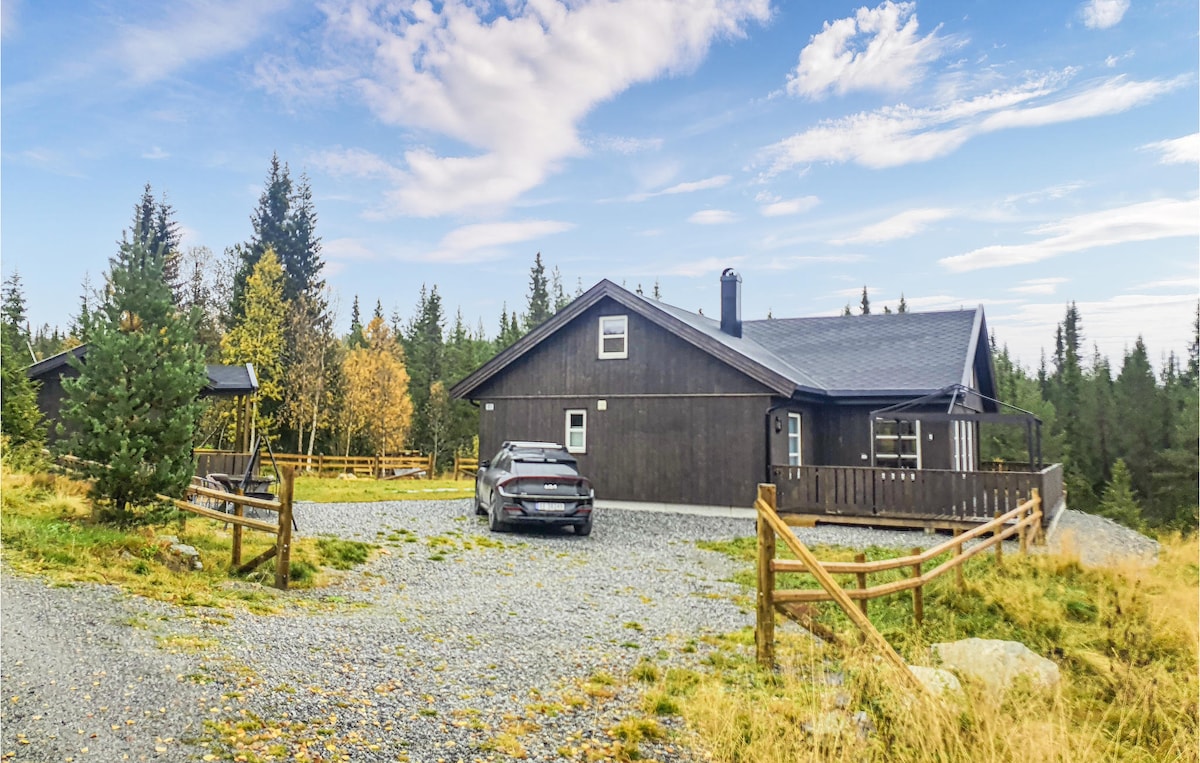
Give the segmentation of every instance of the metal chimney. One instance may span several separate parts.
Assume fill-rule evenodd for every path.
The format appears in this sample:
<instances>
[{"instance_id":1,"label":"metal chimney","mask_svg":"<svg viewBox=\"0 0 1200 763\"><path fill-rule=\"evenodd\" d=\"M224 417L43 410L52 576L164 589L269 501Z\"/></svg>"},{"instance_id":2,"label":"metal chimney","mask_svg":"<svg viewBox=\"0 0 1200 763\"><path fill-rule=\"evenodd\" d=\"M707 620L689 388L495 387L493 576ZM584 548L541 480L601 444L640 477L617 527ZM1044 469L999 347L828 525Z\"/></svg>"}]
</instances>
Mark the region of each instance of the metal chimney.
<instances>
[{"instance_id":1,"label":"metal chimney","mask_svg":"<svg viewBox=\"0 0 1200 763\"><path fill-rule=\"evenodd\" d=\"M742 335L741 309L741 277L731 268L726 268L721 275L721 331L739 339Z\"/></svg>"}]
</instances>

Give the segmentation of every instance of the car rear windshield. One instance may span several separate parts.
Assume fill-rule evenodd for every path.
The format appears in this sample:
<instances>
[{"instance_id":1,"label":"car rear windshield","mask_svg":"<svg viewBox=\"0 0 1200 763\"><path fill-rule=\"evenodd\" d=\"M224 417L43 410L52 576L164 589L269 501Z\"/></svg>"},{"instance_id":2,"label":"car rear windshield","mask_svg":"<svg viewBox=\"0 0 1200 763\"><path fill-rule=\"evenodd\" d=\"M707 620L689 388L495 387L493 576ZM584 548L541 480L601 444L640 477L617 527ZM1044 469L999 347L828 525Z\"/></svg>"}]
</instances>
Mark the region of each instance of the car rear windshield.
<instances>
[{"instance_id":1,"label":"car rear windshield","mask_svg":"<svg viewBox=\"0 0 1200 763\"><path fill-rule=\"evenodd\" d=\"M578 472L573 464L566 464L551 462L539 461L533 462L514 462L512 472L519 476L560 477L579 477Z\"/></svg>"},{"instance_id":2,"label":"car rear windshield","mask_svg":"<svg viewBox=\"0 0 1200 763\"><path fill-rule=\"evenodd\" d=\"M514 462L527 463L554 463L577 464L576 459L564 450L554 451L530 450L518 450L513 452L512 458Z\"/></svg>"}]
</instances>

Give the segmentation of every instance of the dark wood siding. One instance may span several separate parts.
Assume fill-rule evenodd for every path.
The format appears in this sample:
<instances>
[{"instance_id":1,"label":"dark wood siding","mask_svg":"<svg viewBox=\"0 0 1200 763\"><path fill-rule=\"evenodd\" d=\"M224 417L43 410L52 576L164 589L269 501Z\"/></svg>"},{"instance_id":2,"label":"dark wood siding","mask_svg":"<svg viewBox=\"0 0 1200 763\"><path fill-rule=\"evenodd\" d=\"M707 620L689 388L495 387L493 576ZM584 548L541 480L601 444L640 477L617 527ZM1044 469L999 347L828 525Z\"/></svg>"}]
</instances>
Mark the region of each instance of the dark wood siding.
<instances>
[{"instance_id":1,"label":"dark wood siding","mask_svg":"<svg viewBox=\"0 0 1200 763\"><path fill-rule=\"evenodd\" d=\"M871 411L882 406L875 405L847 405L818 407L815 417L817 426L813 428L816 459L805 464L871 467ZM953 462L952 426L946 422L921 422L921 460L923 469L951 469ZM917 410L944 412L944 408L922 408ZM786 459L786 449L780 452Z\"/></svg>"},{"instance_id":2,"label":"dark wood siding","mask_svg":"<svg viewBox=\"0 0 1200 763\"><path fill-rule=\"evenodd\" d=\"M509 366L503 373L482 385L473 396L480 402L480 456L489 459L504 440L529 439L566 443L566 410L587 410L587 451L578 455L581 470L593 481L600 499L744 506L753 504L755 484L765 478L766 454L764 415L772 400L770 392L759 383L613 301L604 299ZM627 359L599 359L599 317L607 315L628 315Z\"/></svg>"},{"instance_id":3,"label":"dark wood siding","mask_svg":"<svg viewBox=\"0 0 1200 763\"><path fill-rule=\"evenodd\" d=\"M53 443L60 438L57 432L58 423L63 423L61 412L65 396L62 384L64 378L74 379L79 377L80 373L75 369L68 366L49 373L42 377L32 381L38 386L37 393L37 403L46 423L47 441ZM63 438L68 437L73 428L64 424L64 431Z\"/></svg>"},{"instance_id":4,"label":"dark wood siding","mask_svg":"<svg viewBox=\"0 0 1200 763\"><path fill-rule=\"evenodd\" d=\"M479 400L507 397L636 394L765 394L765 388L751 378L610 300L601 301L510 365L505 371L479 387L473 397ZM598 322L601 315L628 315L628 357L624 359L598 359Z\"/></svg>"},{"instance_id":5,"label":"dark wood siding","mask_svg":"<svg viewBox=\"0 0 1200 763\"><path fill-rule=\"evenodd\" d=\"M480 415L480 449L482 458L490 458L504 439L565 441L565 412L570 409L587 409L586 453L577 454L581 471L593 481L598 498L605 499L729 506L752 506L755 485L765 478L765 451L764 414L771 400L765 395L749 397L633 397L617 398L569 397L549 399L504 399L492 401L493 409L488 411L486 401ZM597 410L597 399L604 399L607 410Z\"/></svg>"}]
</instances>

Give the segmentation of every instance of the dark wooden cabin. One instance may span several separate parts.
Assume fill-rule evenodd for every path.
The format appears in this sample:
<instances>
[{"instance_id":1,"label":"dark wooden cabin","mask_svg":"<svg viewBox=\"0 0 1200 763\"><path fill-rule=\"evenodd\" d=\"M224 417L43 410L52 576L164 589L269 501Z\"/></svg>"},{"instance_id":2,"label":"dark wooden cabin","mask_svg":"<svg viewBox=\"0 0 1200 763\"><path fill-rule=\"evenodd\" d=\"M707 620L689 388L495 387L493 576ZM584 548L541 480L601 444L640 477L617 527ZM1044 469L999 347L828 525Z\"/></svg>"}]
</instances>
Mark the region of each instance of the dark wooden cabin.
<instances>
[{"instance_id":1,"label":"dark wooden cabin","mask_svg":"<svg viewBox=\"0 0 1200 763\"><path fill-rule=\"evenodd\" d=\"M878 484L889 479L906 487L935 473L979 474L979 421L999 418L983 307L959 311L741 321L741 277L729 270L721 278L722 315L716 320L637 295L605 279L456 385L450 395L480 405L480 457L487 458L507 439L560 441L575 453L601 499L725 506L752 505L757 482L774 481L780 486L781 508L852 519L881 518L875 503ZM993 500L948 507L927 491L901 517L909 519L991 514Z\"/></svg>"},{"instance_id":2,"label":"dark wooden cabin","mask_svg":"<svg viewBox=\"0 0 1200 763\"><path fill-rule=\"evenodd\" d=\"M73 357L85 363L88 345L83 344L33 364L25 369L26 376L37 383L37 404L43 416L50 425L47 429L47 437L51 442L58 438L55 424L61 420L61 410L64 393L62 382L63 378L77 378L80 373L68 360ZM232 365L206 364L207 383L200 393L200 398L231 398L251 396L259 387L252 364Z\"/></svg>"}]
</instances>

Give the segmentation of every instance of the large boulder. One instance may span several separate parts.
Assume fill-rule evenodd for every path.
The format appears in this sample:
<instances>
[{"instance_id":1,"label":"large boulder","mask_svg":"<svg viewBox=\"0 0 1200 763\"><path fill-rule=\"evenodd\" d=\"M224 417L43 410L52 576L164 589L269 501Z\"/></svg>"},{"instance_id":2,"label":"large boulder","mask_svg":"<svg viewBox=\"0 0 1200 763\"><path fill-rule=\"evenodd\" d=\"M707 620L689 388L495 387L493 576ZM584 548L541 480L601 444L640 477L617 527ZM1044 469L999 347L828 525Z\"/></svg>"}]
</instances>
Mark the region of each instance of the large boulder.
<instances>
[{"instance_id":1,"label":"large boulder","mask_svg":"<svg viewBox=\"0 0 1200 763\"><path fill-rule=\"evenodd\" d=\"M954 642L933 644L932 651L943 666L980 682L993 692L999 694L1003 693L1021 676L1026 676L1032 686L1052 689L1059 683L1060 673L1057 664L1038 655L1019 642L989 639L971 638Z\"/></svg>"}]
</instances>

